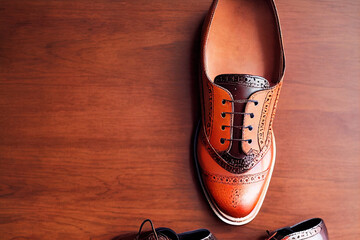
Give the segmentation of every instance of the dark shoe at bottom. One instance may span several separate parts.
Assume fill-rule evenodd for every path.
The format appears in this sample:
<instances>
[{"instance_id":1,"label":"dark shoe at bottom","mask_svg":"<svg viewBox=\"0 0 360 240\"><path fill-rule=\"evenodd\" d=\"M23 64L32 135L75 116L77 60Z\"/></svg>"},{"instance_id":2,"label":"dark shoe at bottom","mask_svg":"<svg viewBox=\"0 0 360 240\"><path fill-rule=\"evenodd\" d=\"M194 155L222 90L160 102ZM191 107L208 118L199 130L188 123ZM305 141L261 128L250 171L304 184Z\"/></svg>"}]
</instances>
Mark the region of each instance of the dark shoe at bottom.
<instances>
[{"instance_id":1,"label":"dark shoe at bottom","mask_svg":"<svg viewBox=\"0 0 360 240\"><path fill-rule=\"evenodd\" d=\"M200 229L192 231L182 233L178 234L174 231L172 229L166 228L157 228L155 229L151 220L147 219L141 224L139 232L136 238L136 240L216 240L209 230L205 229ZM141 233L143 225L147 222L151 223L152 231Z\"/></svg>"},{"instance_id":2,"label":"dark shoe at bottom","mask_svg":"<svg viewBox=\"0 0 360 240\"><path fill-rule=\"evenodd\" d=\"M285 227L277 230L271 233L269 238L266 240L306 240L327 240L329 239L326 226L323 220L319 218L312 218L299 223L293 226L289 227Z\"/></svg>"}]
</instances>

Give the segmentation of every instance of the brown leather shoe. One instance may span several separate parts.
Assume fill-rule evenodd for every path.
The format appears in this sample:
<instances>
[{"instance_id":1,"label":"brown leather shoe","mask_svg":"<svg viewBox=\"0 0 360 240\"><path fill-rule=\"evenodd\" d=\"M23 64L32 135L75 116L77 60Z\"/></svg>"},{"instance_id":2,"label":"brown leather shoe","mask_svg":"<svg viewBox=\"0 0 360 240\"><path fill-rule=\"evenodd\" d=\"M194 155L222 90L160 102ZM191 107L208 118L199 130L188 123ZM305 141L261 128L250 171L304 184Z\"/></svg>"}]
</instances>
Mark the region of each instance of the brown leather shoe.
<instances>
[{"instance_id":1,"label":"brown leather shoe","mask_svg":"<svg viewBox=\"0 0 360 240\"><path fill-rule=\"evenodd\" d=\"M295 225L291 227L287 227L279 229L274 232L270 234L271 236L266 240L306 240L329 240L328 236L327 229L323 220L319 218L314 218L302 222Z\"/></svg>"},{"instance_id":2,"label":"brown leather shoe","mask_svg":"<svg viewBox=\"0 0 360 240\"><path fill-rule=\"evenodd\" d=\"M145 220L144 220L140 227L139 232L135 239L136 240L215 240L214 236L211 234L209 230L205 229L200 229L193 231L186 232L179 234L177 234L172 230L168 228L159 228L155 229L151 220L147 219ZM152 231L141 234L142 229L143 225L148 221L151 225Z\"/></svg>"},{"instance_id":3,"label":"brown leather shoe","mask_svg":"<svg viewBox=\"0 0 360 240\"><path fill-rule=\"evenodd\" d=\"M215 0L205 21L202 41L201 78L202 124L198 127L196 139L196 161L201 182L207 199L217 216L225 222L234 225L242 225L251 221L257 214L264 200L269 184L275 161L275 140L272 126L285 68L285 60L283 51L280 27L275 6L273 0Z\"/></svg>"}]
</instances>

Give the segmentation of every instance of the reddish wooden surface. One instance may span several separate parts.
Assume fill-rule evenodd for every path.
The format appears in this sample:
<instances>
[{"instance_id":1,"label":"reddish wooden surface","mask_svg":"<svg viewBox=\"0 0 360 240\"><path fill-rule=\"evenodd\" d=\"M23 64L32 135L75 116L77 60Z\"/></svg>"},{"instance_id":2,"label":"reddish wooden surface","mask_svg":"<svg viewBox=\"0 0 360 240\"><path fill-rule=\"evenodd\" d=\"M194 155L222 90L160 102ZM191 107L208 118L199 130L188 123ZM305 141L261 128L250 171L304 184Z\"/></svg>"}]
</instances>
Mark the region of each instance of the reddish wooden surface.
<instances>
[{"instance_id":1,"label":"reddish wooden surface","mask_svg":"<svg viewBox=\"0 0 360 240\"><path fill-rule=\"evenodd\" d=\"M277 161L271 185L263 206L257 218L248 225L237 227L226 225L215 217L204 198L194 172L191 148L192 134L199 115L199 99L197 79L200 27L204 16L210 5L210 0L154 1L86 1L56 1L52 0L16 1L2 0L0 6L0 239L107 239L137 231L139 225L144 218L151 218L157 226L168 226L179 232L200 228L209 228L220 239L262 239L265 229L273 229L312 217L323 217L328 225L331 239L356 239L360 234L360 161L359 157L360 135L359 85L360 71L360 5L358 1L343 1L277 0L282 25L287 61L287 71L275 121L275 131L277 143Z\"/></svg>"}]
</instances>

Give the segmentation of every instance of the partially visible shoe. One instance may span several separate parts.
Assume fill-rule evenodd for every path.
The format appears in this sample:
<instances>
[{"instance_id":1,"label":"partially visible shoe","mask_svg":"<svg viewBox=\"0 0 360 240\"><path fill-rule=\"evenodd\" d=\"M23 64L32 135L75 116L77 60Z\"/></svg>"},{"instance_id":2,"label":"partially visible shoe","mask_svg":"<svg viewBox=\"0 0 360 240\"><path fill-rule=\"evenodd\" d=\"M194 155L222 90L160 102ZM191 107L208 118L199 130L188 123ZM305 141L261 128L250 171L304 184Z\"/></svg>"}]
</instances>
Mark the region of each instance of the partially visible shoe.
<instances>
[{"instance_id":1,"label":"partially visible shoe","mask_svg":"<svg viewBox=\"0 0 360 240\"><path fill-rule=\"evenodd\" d=\"M319 218L314 218L299 223L293 226L279 229L271 233L269 233L270 237L266 240L323 240L327 240L329 239L327 231L327 229L323 220Z\"/></svg>"},{"instance_id":2,"label":"partially visible shoe","mask_svg":"<svg viewBox=\"0 0 360 240\"><path fill-rule=\"evenodd\" d=\"M168 228L157 228L155 229L153 224L151 220L149 219L145 219L147 220L144 220L140 227L139 232L135 239L136 240L215 240L214 236L213 236L209 230L205 229L200 229L192 231L182 233L178 234L172 230ZM143 226L146 222L150 222L152 230L148 232L142 233L141 234Z\"/></svg>"}]
</instances>

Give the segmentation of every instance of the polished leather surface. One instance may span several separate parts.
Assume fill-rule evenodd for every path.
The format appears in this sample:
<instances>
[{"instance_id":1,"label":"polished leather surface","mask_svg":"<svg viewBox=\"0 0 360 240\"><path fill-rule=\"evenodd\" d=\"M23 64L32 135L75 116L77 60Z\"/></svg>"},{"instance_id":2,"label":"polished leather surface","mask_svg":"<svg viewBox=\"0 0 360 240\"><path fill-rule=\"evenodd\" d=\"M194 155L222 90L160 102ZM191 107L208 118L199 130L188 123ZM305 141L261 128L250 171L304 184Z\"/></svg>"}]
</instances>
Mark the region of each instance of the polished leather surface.
<instances>
[{"instance_id":1,"label":"polished leather surface","mask_svg":"<svg viewBox=\"0 0 360 240\"><path fill-rule=\"evenodd\" d=\"M247 223L255 217L260 208L265 196L270 180L275 160L275 144L272 126L284 72L284 54L282 48L281 34L276 11L273 1L257 1L253 2L248 0L236 1L221 0L214 2L205 21L203 32L202 49L201 81L202 123L197 138L196 155L201 182L208 200L215 213L224 221L230 224L239 225ZM239 22L235 21L238 15L234 15L235 19L229 20L232 7L240 12L251 12L250 16L260 16L268 25L251 26L252 18L239 18ZM221 27L227 24L232 25L234 29L242 29L251 33L238 36L234 35L235 43L229 41ZM239 55L242 45L235 46L233 50L228 50L235 44L248 44L250 41L252 45L249 56ZM259 38L257 43L253 33L265 29L265 33ZM231 139L252 139L250 141L231 141ZM224 127L225 126L243 126L242 128ZM222 45L223 41L227 41L228 45ZM230 114L235 112L240 112L245 114ZM255 2L263 4L254 6ZM245 61L240 60L245 56ZM245 126L251 126L251 130Z\"/></svg>"},{"instance_id":2,"label":"polished leather surface","mask_svg":"<svg viewBox=\"0 0 360 240\"><path fill-rule=\"evenodd\" d=\"M301 240L327 240L329 239L326 226L323 220L319 218L314 218L302 222L295 225L291 227L286 227L278 230L271 234L271 237L267 239L269 240L296 240L294 239Z\"/></svg>"}]
</instances>

